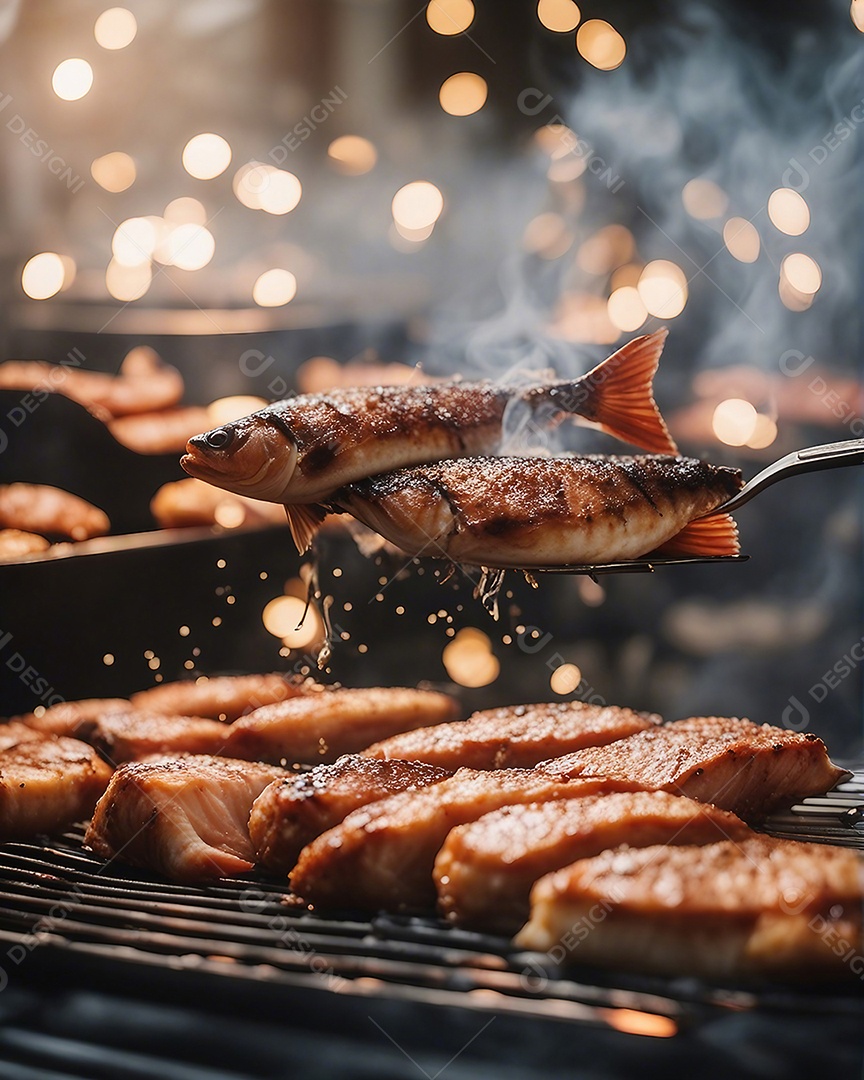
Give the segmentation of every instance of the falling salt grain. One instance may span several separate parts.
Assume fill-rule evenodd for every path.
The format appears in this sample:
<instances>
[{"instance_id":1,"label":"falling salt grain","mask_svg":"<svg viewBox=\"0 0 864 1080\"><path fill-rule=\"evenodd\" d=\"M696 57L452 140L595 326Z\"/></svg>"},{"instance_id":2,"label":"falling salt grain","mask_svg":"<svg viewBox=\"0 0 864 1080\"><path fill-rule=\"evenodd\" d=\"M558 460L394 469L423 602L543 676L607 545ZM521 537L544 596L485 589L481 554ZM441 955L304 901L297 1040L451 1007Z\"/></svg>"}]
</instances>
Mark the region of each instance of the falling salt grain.
<instances>
[{"instance_id":1,"label":"falling salt grain","mask_svg":"<svg viewBox=\"0 0 864 1080\"><path fill-rule=\"evenodd\" d=\"M179 628L179 635L183 637L189 636L190 632L190 627L184 625Z\"/></svg>"},{"instance_id":2,"label":"falling salt grain","mask_svg":"<svg viewBox=\"0 0 864 1080\"><path fill-rule=\"evenodd\" d=\"M102 659L104 665L109 666L113 665L115 659L113 655L109 653L105 653Z\"/></svg>"}]
</instances>

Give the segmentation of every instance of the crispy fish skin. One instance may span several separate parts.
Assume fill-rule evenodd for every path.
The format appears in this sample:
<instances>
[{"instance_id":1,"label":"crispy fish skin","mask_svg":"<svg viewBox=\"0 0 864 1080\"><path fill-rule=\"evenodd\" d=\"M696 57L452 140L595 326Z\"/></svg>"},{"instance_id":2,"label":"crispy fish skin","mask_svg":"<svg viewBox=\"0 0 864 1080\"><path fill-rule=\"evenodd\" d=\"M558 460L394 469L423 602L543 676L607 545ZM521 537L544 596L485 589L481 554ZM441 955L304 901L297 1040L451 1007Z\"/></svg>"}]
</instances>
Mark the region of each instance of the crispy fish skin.
<instances>
[{"instance_id":1,"label":"crispy fish skin","mask_svg":"<svg viewBox=\"0 0 864 1080\"><path fill-rule=\"evenodd\" d=\"M830 762L824 742L812 733L804 734L736 718L698 717L668 723L639 733L604 747L592 748L541 763L538 768L576 777L601 776L632 779L644 788L670 791L732 811L747 821L760 820L773 809L808 796L824 793L849 774Z\"/></svg>"},{"instance_id":2,"label":"crispy fish skin","mask_svg":"<svg viewBox=\"0 0 864 1080\"><path fill-rule=\"evenodd\" d=\"M553 424L568 414L581 416L641 448L660 453L678 453L655 404L651 385L667 332L662 330L634 339L580 379L529 388L470 382L336 389L326 394L305 395L275 404L239 420L190 439L180 465L192 476L239 494L286 504L294 539L302 553L326 515L332 494L348 483L401 467L468 455L497 452L501 447L504 415L509 403L520 401L533 411L545 410Z\"/></svg>"},{"instance_id":3,"label":"crispy fish skin","mask_svg":"<svg viewBox=\"0 0 864 1080\"><path fill-rule=\"evenodd\" d=\"M47 737L18 743L0 752L0 840L6 841L26 838L42 832L53 832L89 816L110 781L112 770L88 745L75 739Z\"/></svg>"},{"instance_id":4,"label":"crispy fish skin","mask_svg":"<svg viewBox=\"0 0 864 1080\"><path fill-rule=\"evenodd\" d=\"M413 730L372 745L363 751L363 757L420 761L452 770L462 767L477 769L530 768L551 755L560 756L588 746L602 745L630 735L662 722L661 717L614 706L600 706L579 701L571 701L505 707L476 713L467 720Z\"/></svg>"},{"instance_id":5,"label":"crispy fish skin","mask_svg":"<svg viewBox=\"0 0 864 1080\"><path fill-rule=\"evenodd\" d=\"M265 787L284 773L281 769L268 765L208 756L191 756L170 760L128 763L119 767L96 809L84 840L98 854L107 859L115 857L159 872L176 881L198 881L246 873L254 866L255 856L246 825L252 803Z\"/></svg>"},{"instance_id":6,"label":"crispy fish skin","mask_svg":"<svg viewBox=\"0 0 864 1080\"><path fill-rule=\"evenodd\" d=\"M276 673L233 676L219 676L198 680L184 680L161 684L133 694L130 699L133 706L155 712L162 711L172 714L191 715L232 722L241 716L261 707L320 689L320 685L309 679Z\"/></svg>"},{"instance_id":7,"label":"crispy fish skin","mask_svg":"<svg viewBox=\"0 0 864 1080\"><path fill-rule=\"evenodd\" d=\"M422 763L396 760L381 761L355 755L347 755L328 765L321 765L308 772L283 778L269 785L255 801L249 819L249 831L259 861L270 870L287 874L292 870L303 847L327 830L340 823L352 811L399 792L423 788L446 778L447 770Z\"/></svg>"},{"instance_id":8,"label":"crispy fish skin","mask_svg":"<svg viewBox=\"0 0 864 1080\"><path fill-rule=\"evenodd\" d=\"M458 714L458 704L447 695L433 691L394 687L359 689L326 689L258 709L236 721L226 729L225 753L243 759L309 764L333 762L344 754L356 753L378 739L416 727L451 720Z\"/></svg>"},{"instance_id":9,"label":"crispy fish skin","mask_svg":"<svg viewBox=\"0 0 864 1080\"><path fill-rule=\"evenodd\" d=\"M429 909L435 905L436 895L432 874L435 858L452 827L474 820L503 805L565 798L606 790L631 790L633 785L604 780L572 781L536 770L481 771L462 768L451 777L421 790L397 794L355 811L304 848L291 875L292 892L314 905L369 910Z\"/></svg>"},{"instance_id":10,"label":"crispy fish skin","mask_svg":"<svg viewBox=\"0 0 864 1080\"><path fill-rule=\"evenodd\" d=\"M635 559L661 548L736 493L743 483L739 471L687 458L658 456L618 457L590 455L570 458L465 458L397 471L352 483L334 495L333 503L407 552L494 568L512 568L570 564L598 564ZM720 519L727 529L721 540L708 543L707 554L736 554L738 549L734 523L725 515ZM699 543L688 545L694 554L702 554Z\"/></svg>"},{"instance_id":11,"label":"crispy fish skin","mask_svg":"<svg viewBox=\"0 0 864 1080\"><path fill-rule=\"evenodd\" d=\"M701 844L754 835L735 814L660 791L592 795L544 803L507 806L451 830L437 857L434 869L439 912L450 921L490 932L512 934L529 919L531 887L543 876L570 863L623 844L633 849L659 844Z\"/></svg>"},{"instance_id":12,"label":"crispy fish skin","mask_svg":"<svg viewBox=\"0 0 864 1080\"><path fill-rule=\"evenodd\" d=\"M528 949L560 952L570 962L675 975L687 974L719 979L752 975L810 979L817 976L848 978L857 974L847 958L862 952L861 912L864 899L864 862L855 850L756 836L746 839L692 847L655 846L638 850L612 849L541 878L531 892L531 919L515 938L518 945Z\"/></svg>"}]
</instances>

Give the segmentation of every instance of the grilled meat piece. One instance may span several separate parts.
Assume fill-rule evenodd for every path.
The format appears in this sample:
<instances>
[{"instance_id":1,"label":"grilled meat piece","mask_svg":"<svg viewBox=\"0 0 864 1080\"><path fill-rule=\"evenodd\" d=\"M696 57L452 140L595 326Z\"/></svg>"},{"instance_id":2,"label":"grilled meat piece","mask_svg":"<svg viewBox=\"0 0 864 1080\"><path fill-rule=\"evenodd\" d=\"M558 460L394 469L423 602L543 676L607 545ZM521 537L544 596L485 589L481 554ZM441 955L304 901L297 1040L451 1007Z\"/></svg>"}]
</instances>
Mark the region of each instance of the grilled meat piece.
<instances>
[{"instance_id":1,"label":"grilled meat piece","mask_svg":"<svg viewBox=\"0 0 864 1080\"><path fill-rule=\"evenodd\" d=\"M434 860L451 829L507 804L565 798L610 789L629 789L625 783L615 784L606 780L572 781L537 770L482 771L461 769L451 777L419 791L402 792L353 812L339 825L322 834L302 851L290 879L293 892L314 905L371 910L432 908L436 897L432 874Z\"/></svg>"},{"instance_id":2,"label":"grilled meat piece","mask_svg":"<svg viewBox=\"0 0 864 1080\"><path fill-rule=\"evenodd\" d=\"M737 718L700 717L682 720L649 729L605 747L592 748L541 763L538 767L575 777L603 776L632 779L641 787L678 793L734 812L746 820L758 820L777 807L805 797L827 791L848 774L830 761L824 743L816 735L798 733Z\"/></svg>"},{"instance_id":3,"label":"grilled meat piece","mask_svg":"<svg viewBox=\"0 0 864 1080\"><path fill-rule=\"evenodd\" d=\"M555 958L613 968L724 979L756 974L779 977L860 976L849 957L861 958L864 891L864 861L854 850L757 836L698 847L653 846L639 850L615 849L577 862L539 880L531 892L531 918L515 939L524 948L554 952Z\"/></svg>"},{"instance_id":4,"label":"grilled meat piece","mask_svg":"<svg viewBox=\"0 0 864 1080\"><path fill-rule=\"evenodd\" d=\"M5 750L24 742L30 742L44 740L50 737L18 720L0 723L0 751Z\"/></svg>"},{"instance_id":5,"label":"grilled meat piece","mask_svg":"<svg viewBox=\"0 0 864 1080\"><path fill-rule=\"evenodd\" d=\"M448 696L437 692L402 688L325 690L261 708L237 721L228 728L225 747L226 754L246 759L314 763L333 762L343 754L357 752L376 740L413 728L454 719L458 711L457 703Z\"/></svg>"},{"instance_id":6,"label":"grilled meat piece","mask_svg":"<svg viewBox=\"0 0 864 1080\"><path fill-rule=\"evenodd\" d=\"M46 737L24 741L0 751L0 840L4 841L27 838L41 832L55 832L72 823L88 817L108 784L112 770L88 745L75 739Z\"/></svg>"},{"instance_id":7,"label":"grilled meat piece","mask_svg":"<svg viewBox=\"0 0 864 1080\"><path fill-rule=\"evenodd\" d=\"M542 876L565 865L623 844L635 849L656 844L701 844L753 835L748 826L730 812L661 791L591 795L557 801L506 806L451 831L437 857L434 870L440 912L453 922L492 932L512 934L528 919L530 887Z\"/></svg>"},{"instance_id":8,"label":"grilled meat piece","mask_svg":"<svg viewBox=\"0 0 864 1080\"><path fill-rule=\"evenodd\" d=\"M60 536L79 541L103 535L110 530L110 521L103 511L81 498L69 492L52 486L23 483L13 483L8 485L0 485L0 529L15 529L46 536Z\"/></svg>"},{"instance_id":9,"label":"grilled meat piece","mask_svg":"<svg viewBox=\"0 0 864 1080\"><path fill-rule=\"evenodd\" d=\"M276 673L233 676L223 676L194 680L185 680L161 684L132 695L130 700L135 708L177 715L191 715L232 722L241 716L261 707L321 689L313 680Z\"/></svg>"},{"instance_id":10,"label":"grilled meat piece","mask_svg":"<svg viewBox=\"0 0 864 1080\"><path fill-rule=\"evenodd\" d=\"M340 823L352 811L399 792L426 787L447 777L448 771L424 763L394 760L381 761L347 754L330 765L320 765L308 772L278 780L265 789L255 802L249 820L249 830L259 861L272 870L288 874L292 870L303 847L325 831Z\"/></svg>"},{"instance_id":11,"label":"grilled meat piece","mask_svg":"<svg viewBox=\"0 0 864 1080\"><path fill-rule=\"evenodd\" d=\"M130 710L131 704L127 699L95 698L61 702L46 709L39 715L30 714L17 718L32 728L43 733L73 737L89 741L88 735L102 717L111 713Z\"/></svg>"},{"instance_id":12,"label":"grilled meat piece","mask_svg":"<svg viewBox=\"0 0 864 1080\"><path fill-rule=\"evenodd\" d=\"M98 854L107 859L116 858L157 871L176 881L195 881L244 874L254 866L255 856L248 832L247 822L252 803L266 786L285 773L281 769L261 764L207 756L191 756L159 761L126 763L117 770L105 794L99 801L85 839L87 844Z\"/></svg>"},{"instance_id":13,"label":"grilled meat piece","mask_svg":"<svg viewBox=\"0 0 864 1080\"><path fill-rule=\"evenodd\" d=\"M462 767L477 769L529 768L552 755L559 756L590 746L602 745L638 732L661 722L661 717L614 706L599 706L577 701L543 704L511 706L476 713L465 721L417 729L374 744L363 752L364 757L421 761L452 770Z\"/></svg>"}]
</instances>

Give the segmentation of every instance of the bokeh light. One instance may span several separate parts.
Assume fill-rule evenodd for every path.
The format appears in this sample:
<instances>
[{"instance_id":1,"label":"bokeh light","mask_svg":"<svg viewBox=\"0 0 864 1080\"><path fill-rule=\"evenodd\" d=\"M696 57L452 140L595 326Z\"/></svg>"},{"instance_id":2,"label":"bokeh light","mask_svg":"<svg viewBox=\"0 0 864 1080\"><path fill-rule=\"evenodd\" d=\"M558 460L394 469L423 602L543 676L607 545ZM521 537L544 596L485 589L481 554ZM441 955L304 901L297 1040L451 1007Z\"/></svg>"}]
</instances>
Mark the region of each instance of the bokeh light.
<instances>
[{"instance_id":1,"label":"bokeh light","mask_svg":"<svg viewBox=\"0 0 864 1080\"><path fill-rule=\"evenodd\" d=\"M332 141L328 148L328 156L333 166L340 172L346 175L361 175L367 173L373 169L377 162L377 152L373 143L369 140L360 136L352 135L343 135Z\"/></svg>"},{"instance_id":2,"label":"bokeh light","mask_svg":"<svg viewBox=\"0 0 864 1080\"><path fill-rule=\"evenodd\" d=\"M523 246L525 250L542 258L551 260L559 258L569 250L573 244L574 236L561 215L550 211L537 216L527 223L523 236Z\"/></svg>"},{"instance_id":3,"label":"bokeh light","mask_svg":"<svg viewBox=\"0 0 864 1080\"><path fill-rule=\"evenodd\" d=\"M298 178L292 173L274 168L266 172L266 182L259 195L260 208L266 212L275 215L282 215L294 210L299 203L302 193L302 187Z\"/></svg>"},{"instance_id":4,"label":"bokeh light","mask_svg":"<svg viewBox=\"0 0 864 1080\"><path fill-rule=\"evenodd\" d=\"M582 674L578 666L571 663L566 663L557 667L550 677L550 687L554 693L564 696L573 693L579 686L582 680Z\"/></svg>"},{"instance_id":5,"label":"bokeh light","mask_svg":"<svg viewBox=\"0 0 864 1080\"><path fill-rule=\"evenodd\" d=\"M93 83L93 72L91 66L86 60L79 58L71 58L61 62L55 69L52 78L52 87L57 96L63 100L72 101L81 99L89 92Z\"/></svg>"},{"instance_id":6,"label":"bokeh light","mask_svg":"<svg viewBox=\"0 0 864 1080\"><path fill-rule=\"evenodd\" d=\"M641 327L648 317L648 311L637 288L629 285L625 285L613 291L607 303L607 308L610 320L618 329L625 332L634 331Z\"/></svg>"},{"instance_id":7,"label":"bokeh light","mask_svg":"<svg viewBox=\"0 0 864 1080\"><path fill-rule=\"evenodd\" d=\"M63 260L59 254L52 252L42 252L29 259L22 270L22 289L27 296L33 299L42 300L47 299L60 291L64 283L65 271Z\"/></svg>"},{"instance_id":8,"label":"bokeh light","mask_svg":"<svg viewBox=\"0 0 864 1080\"><path fill-rule=\"evenodd\" d=\"M255 303L263 307L273 307L282 306L290 302L296 294L297 288L297 282L294 274L284 268L272 268L261 274L256 280L253 286L252 295Z\"/></svg>"},{"instance_id":9,"label":"bokeh light","mask_svg":"<svg viewBox=\"0 0 864 1080\"><path fill-rule=\"evenodd\" d=\"M205 225L207 221L207 212L203 204L197 199L190 197L178 197L167 204L163 213L164 221L171 225L190 224Z\"/></svg>"},{"instance_id":10,"label":"bokeh light","mask_svg":"<svg viewBox=\"0 0 864 1080\"><path fill-rule=\"evenodd\" d=\"M126 219L116 228L112 241L112 251L114 260L123 266L130 267L148 263L152 257L158 240L156 229L148 219L141 217Z\"/></svg>"},{"instance_id":11,"label":"bokeh light","mask_svg":"<svg viewBox=\"0 0 864 1080\"><path fill-rule=\"evenodd\" d=\"M759 255L761 246L759 234L754 225L748 220L738 217L733 217L726 222L723 229L723 240L730 254L737 260L744 263L752 263L756 261Z\"/></svg>"},{"instance_id":12,"label":"bokeh light","mask_svg":"<svg viewBox=\"0 0 864 1080\"><path fill-rule=\"evenodd\" d=\"M768 202L768 216L777 229L785 234L795 236L800 235L806 231L810 224L810 212L807 202L799 192L789 188L777 188L770 196Z\"/></svg>"},{"instance_id":13,"label":"bokeh light","mask_svg":"<svg viewBox=\"0 0 864 1080\"><path fill-rule=\"evenodd\" d=\"M449 677L457 684L471 688L479 688L490 684L495 681L500 673L500 664L497 657L493 654L489 637L481 631L473 628L464 628L443 648L442 661Z\"/></svg>"},{"instance_id":14,"label":"bokeh light","mask_svg":"<svg viewBox=\"0 0 864 1080\"><path fill-rule=\"evenodd\" d=\"M688 290L686 278L682 270L673 262L666 260L655 260L647 264L643 270L637 287L640 296L648 312L657 317L667 319L676 317L684 310L688 297Z\"/></svg>"},{"instance_id":15,"label":"bokeh light","mask_svg":"<svg viewBox=\"0 0 864 1080\"><path fill-rule=\"evenodd\" d=\"M543 26L552 31L562 33L572 32L578 25L581 17L580 8L571 0L539 0L537 7L537 15Z\"/></svg>"},{"instance_id":16,"label":"bokeh light","mask_svg":"<svg viewBox=\"0 0 864 1080\"><path fill-rule=\"evenodd\" d=\"M112 193L118 193L128 189L135 181L137 173L135 163L131 156L123 152L115 151L94 159L91 165L91 174L96 182L105 190Z\"/></svg>"},{"instance_id":17,"label":"bokeh light","mask_svg":"<svg viewBox=\"0 0 864 1080\"><path fill-rule=\"evenodd\" d=\"M274 636L280 638L288 648L302 648L322 638L324 632L320 617L314 607L310 605L308 609L304 600L300 596L286 595L272 599L265 607L262 613L262 620L266 630ZM303 624L299 625L302 618Z\"/></svg>"},{"instance_id":18,"label":"bokeh light","mask_svg":"<svg viewBox=\"0 0 864 1080\"><path fill-rule=\"evenodd\" d=\"M443 110L452 116L466 116L478 112L486 102L488 91L486 81L480 76L471 72L461 72L453 75L444 81L439 90L439 102Z\"/></svg>"},{"instance_id":19,"label":"bokeh light","mask_svg":"<svg viewBox=\"0 0 864 1080\"><path fill-rule=\"evenodd\" d=\"M781 265L781 273L794 289L806 295L815 294L820 288L822 281L821 269L814 259L803 253L793 253L785 257Z\"/></svg>"},{"instance_id":20,"label":"bokeh light","mask_svg":"<svg viewBox=\"0 0 864 1080\"><path fill-rule=\"evenodd\" d=\"M709 220L717 218L724 214L728 206L728 196L716 183L702 176L689 180L682 190L682 201L686 211L692 217L698 220Z\"/></svg>"},{"instance_id":21,"label":"bokeh light","mask_svg":"<svg viewBox=\"0 0 864 1080\"><path fill-rule=\"evenodd\" d=\"M622 36L606 21L599 19L592 19L582 24L577 32L576 43L578 51L590 64L601 70L613 70L622 64L626 54L626 44Z\"/></svg>"},{"instance_id":22,"label":"bokeh light","mask_svg":"<svg viewBox=\"0 0 864 1080\"><path fill-rule=\"evenodd\" d=\"M712 420L712 428L717 439L729 446L743 446L755 435L757 424L757 411L750 402L739 398L729 398L716 406Z\"/></svg>"},{"instance_id":23,"label":"bokeh light","mask_svg":"<svg viewBox=\"0 0 864 1080\"><path fill-rule=\"evenodd\" d=\"M183 166L189 175L197 179L208 180L217 177L227 169L231 161L232 153L230 145L222 136L214 133L201 133L191 138L185 146L182 155Z\"/></svg>"},{"instance_id":24,"label":"bokeh light","mask_svg":"<svg viewBox=\"0 0 864 1080\"><path fill-rule=\"evenodd\" d=\"M764 449L773 444L777 437L778 431L776 422L769 416L758 413L752 435L747 439L746 444L750 449Z\"/></svg>"},{"instance_id":25,"label":"bokeh light","mask_svg":"<svg viewBox=\"0 0 864 1080\"><path fill-rule=\"evenodd\" d=\"M404 186L394 195L391 206L394 221L400 228L410 230L422 230L436 223L443 210L444 204L443 197L439 189L429 181L414 181Z\"/></svg>"},{"instance_id":26,"label":"bokeh light","mask_svg":"<svg viewBox=\"0 0 864 1080\"><path fill-rule=\"evenodd\" d=\"M207 228L193 223L187 223L171 229L166 241L167 257L160 261L183 270L192 271L201 269L211 261L215 251L215 239Z\"/></svg>"},{"instance_id":27,"label":"bokeh light","mask_svg":"<svg viewBox=\"0 0 864 1080\"><path fill-rule=\"evenodd\" d=\"M632 234L624 225L612 224L600 229L580 246L577 256L577 263L580 268L593 275L606 275L618 266L628 262L635 252L635 242Z\"/></svg>"},{"instance_id":28,"label":"bokeh light","mask_svg":"<svg viewBox=\"0 0 864 1080\"><path fill-rule=\"evenodd\" d=\"M235 395L218 399L207 406L208 420L214 428L226 424L264 408L269 403L266 399L248 395Z\"/></svg>"},{"instance_id":29,"label":"bokeh light","mask_svg":"<svg viewBox=\"0 0 864 1080\"><path fill-rule=\"evenodd\" d=\"M437 33L446 36L450 36L462 33L470 27L475 15L475 9L472 0L430 0L426 8L426 17L428 25Z\"/></svg>"},{"instance_id":30,"label":"bokeh light","mask_svg":"<svg viewBox=\"0 0 864 1080\"><path fill-rule=\"evenodd\" d=\"M133 13L124 7L115 7L103 11L97 19L94 28L94 35L98 44L107 50L119 50L128 46L135 39L137 32L137 22Z\"/></svg>"},{"instance_id":31,"label":"bokeh light","mask_svg":"<svg viewBox=\"0 0 864 1080\"><path fill-rule=\"evenodd\" d=\"M147 292L152 281L152 271L149 262L135 266L124 266L113 258L106 269L106 286L110 295L116 299L125 302L131 302L140 298Z\"/></svg>"}]
</instances>

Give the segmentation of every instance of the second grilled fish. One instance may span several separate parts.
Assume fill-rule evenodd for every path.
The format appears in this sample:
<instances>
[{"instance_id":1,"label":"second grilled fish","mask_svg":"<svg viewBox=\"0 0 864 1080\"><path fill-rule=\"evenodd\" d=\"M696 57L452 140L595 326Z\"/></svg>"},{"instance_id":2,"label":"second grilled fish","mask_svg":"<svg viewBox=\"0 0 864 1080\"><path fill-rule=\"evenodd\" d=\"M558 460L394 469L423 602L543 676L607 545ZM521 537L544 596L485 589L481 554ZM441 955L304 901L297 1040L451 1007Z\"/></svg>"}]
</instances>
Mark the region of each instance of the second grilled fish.
<instances>
[{"instance_id":1,"label":"second grilled fish","mask_svg":"<svg viewBox=\"0 0 864 1080\"><path fill-rule=\"evenodd\" d=\"M349 484L334 497L333 503L408 553L499 569L606 563L631 560L662 549L664 554L704 556L733 555L739 551L735 522L725 513L706 517L742 487L740 471L693 459L667 456L612 457L593 455L567 458L463 458L390 473Z\"/></svg>"}]
</instances>

